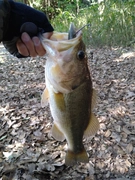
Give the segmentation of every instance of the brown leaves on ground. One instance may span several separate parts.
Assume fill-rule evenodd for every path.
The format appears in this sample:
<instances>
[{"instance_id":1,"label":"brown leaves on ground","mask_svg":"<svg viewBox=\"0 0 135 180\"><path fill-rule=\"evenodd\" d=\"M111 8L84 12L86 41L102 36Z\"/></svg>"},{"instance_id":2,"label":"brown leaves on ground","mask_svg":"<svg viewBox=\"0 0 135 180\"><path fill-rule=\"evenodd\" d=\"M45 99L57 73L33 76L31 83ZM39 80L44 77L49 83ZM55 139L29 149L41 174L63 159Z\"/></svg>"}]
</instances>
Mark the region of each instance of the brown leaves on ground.
<instances>
[{"instance_id":1,"label":"brown leaves on ground","mask_svg":"<svg viewBox=\"0 0 135 180\"><path fill-rule=\"evenodd\" d=\"M36 58L18 59L10 55L1 44L0 49L0 68L1 84L0 88L1 98L1 104L0 111L1 115L0 122L0 178L3 180L48 180L52 179L67 180L97 180L102 179L115 180L121 180L134 179L135 169L135 53L133 50L121 49L108 49L110 48L88 50L89 63L94 87L98 92L98 101L95 109L95 113L100 122L100 129L94 138L84 139L84 144L89 155L89 164L79 164L73 167L68 167L64 165L64 160L66 149L66 142L57 142L49 134L52 123L52 118L48 107L42 109L40 105L40 97L42 92L45 87L44 78L44 70L45 58Z\"/></svg>"}]
</instances>

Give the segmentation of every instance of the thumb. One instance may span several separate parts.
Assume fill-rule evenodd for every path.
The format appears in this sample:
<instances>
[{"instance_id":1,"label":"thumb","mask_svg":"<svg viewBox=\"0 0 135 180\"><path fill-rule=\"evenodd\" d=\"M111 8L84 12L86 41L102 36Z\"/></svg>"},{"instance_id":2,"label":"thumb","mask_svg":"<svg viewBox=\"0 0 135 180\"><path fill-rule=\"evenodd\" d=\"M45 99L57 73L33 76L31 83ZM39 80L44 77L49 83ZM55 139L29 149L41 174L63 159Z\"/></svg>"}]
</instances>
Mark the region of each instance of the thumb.
<instances>
[{"instance_id":1,"label":"thumb","mask_svg":"<svg viewBox=\"0 0 135 180\"><path fill-rule=\"evenodd\" d=\"M43 33L43 35L46 39L50 39L53 33L54 32L45 32L47 33Z\"/></svg>"}]
</instances>

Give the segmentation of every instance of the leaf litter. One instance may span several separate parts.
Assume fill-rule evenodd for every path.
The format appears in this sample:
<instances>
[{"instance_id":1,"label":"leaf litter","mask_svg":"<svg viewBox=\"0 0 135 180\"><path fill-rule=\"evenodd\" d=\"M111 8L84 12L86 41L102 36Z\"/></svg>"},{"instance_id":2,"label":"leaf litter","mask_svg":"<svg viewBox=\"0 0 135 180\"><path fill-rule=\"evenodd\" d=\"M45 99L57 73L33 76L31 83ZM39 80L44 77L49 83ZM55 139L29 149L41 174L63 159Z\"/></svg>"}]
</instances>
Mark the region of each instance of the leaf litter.
<instances>
[{"instance_id":1,"label":"leaf litter","mask_svg":"<svg viewBox=\"0 0 135 180\"><path fill-rule=\"evenodd\" d=\"M89 163L87 164L80 163L72 167L65 166L64 160L66 149L66 142L58 142L50 136L50 131L53 121L48 107L41 108L40 103L41 94L45 87L44 78L44 67L46 59L44 58L34 58L18 59L10 55L1 44L0 47L0 73L1 81L0 92L1 92L0 121L0 180L49 180L53 179L66 180L100 180L104 179L113 180L135 180L135 51L132 49L111 48L93 49L87 49L90 69L94 87L98 93L98 97L97 104L94 111L100 122L100 129L94 137L84 139L84 144L89 156Z\"/></svg>"}]
</instances>

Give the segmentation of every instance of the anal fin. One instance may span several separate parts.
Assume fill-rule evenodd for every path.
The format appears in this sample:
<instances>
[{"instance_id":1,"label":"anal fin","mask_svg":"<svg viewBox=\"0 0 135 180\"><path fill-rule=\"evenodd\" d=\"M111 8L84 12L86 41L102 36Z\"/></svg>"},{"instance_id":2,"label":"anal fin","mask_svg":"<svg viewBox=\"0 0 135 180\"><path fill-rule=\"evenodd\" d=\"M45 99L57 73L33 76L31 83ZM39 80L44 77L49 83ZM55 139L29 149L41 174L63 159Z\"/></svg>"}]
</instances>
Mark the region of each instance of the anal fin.
<instances>
[{"instance_id":1,"label":"anal fin","mask_svg":"<svg viewBox=\"0 0 135 180\"><path fill-rule=\"evenodd\" d=\"M99 128L99 122L96 116L92 113L91 114L88 126L87 127L87 128L84 133L84 137L91 136L95 135Z\"/></svg>"},{"instance_id":2,"label":"anal fin","mask_svg":"<svg viewBox=\"0 0 135 180\"><path fill-rule=\"evenodd\" d=\"M51 130L52 137L53 136L56 140L60 141L64 141L65 140L65 136L64 135L58 128L54 123Z\"/></svg>"}]
</instances>

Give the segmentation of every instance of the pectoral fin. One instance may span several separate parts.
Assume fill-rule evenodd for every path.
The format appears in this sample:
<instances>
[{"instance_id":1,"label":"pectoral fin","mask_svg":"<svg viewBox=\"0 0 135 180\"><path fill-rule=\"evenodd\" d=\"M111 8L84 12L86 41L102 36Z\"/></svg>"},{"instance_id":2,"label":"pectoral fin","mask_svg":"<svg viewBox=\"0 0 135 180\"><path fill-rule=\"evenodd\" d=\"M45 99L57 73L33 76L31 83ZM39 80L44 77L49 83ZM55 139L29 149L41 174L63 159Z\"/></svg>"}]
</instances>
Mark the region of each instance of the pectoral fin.
<instances>
[{"instance_id":1,"label":"pectoral fin","mask_svg":"<svg viewBox=\"0 0 135 180\"><path fill-rule=\"evenodd\" d=\"M54 93L54 98L58 108L59 108L60 111L64 111L65 109L65 104L64 97L62 93Z\"/></svg>"},{"instance_id":2,"label":"pectoral fin","mask_svg":"<svg viewBox=\"0 0 135 180\"><path fill-rule=\"evenodd\" d=\"M64 141L65 140L65 136L63 134L54 123L51 130L51 133L54 138L59 141Z\"/></svg>"},{"instance_id":3,"label":"pectoral fin","mask_svg":"<svg viewBox=\"0 0 135 180\"><path fill-rule=\"evenodd\" d=\"M52 67L51 70L51 71L54 76L57 76L58 75L60 71L60 67L57 65L56 65Z\"/></svg>"},{"instance_id":4,"label":"pectoral fin","mask_svg":"<svg viewBox=\"0 0 135 180\"><path fill-rule=\"evenodd\" d=\"M87 128L84 133L84 137L91 136L95 135L99 128L99 122L95 115L92 113L91 112L90 120Z\"/></svg>"},{"instance_id":5,"label":"pectoral fin","mask_svg":"<svg viewBox=\"0 0 135 180\"><path fill-rule=\"evenodd\" d=\"M44 107L48 105L49 93L46 87L41 96L41 107Z\"/></svg>"}]
</instances>

